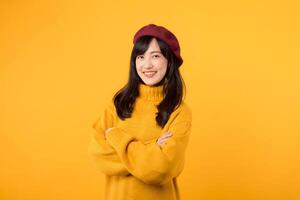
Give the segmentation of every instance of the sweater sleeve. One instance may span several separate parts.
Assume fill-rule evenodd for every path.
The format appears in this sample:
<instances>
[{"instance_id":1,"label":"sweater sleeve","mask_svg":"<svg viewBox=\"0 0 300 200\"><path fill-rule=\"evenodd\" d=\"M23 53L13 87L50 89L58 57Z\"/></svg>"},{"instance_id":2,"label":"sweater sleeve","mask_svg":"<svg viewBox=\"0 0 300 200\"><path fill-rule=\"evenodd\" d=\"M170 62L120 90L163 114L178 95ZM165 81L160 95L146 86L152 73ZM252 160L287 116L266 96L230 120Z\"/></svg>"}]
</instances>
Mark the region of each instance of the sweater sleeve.
<instances>
[{"instance_id":1,"label":"sweater sleeve","mask_svg":"<svg viewBox=\"0 0 300 200\"><path fill-rule=\"evenodd\" d=\"M104 173L108 175L128 175L130 174L123 163L121 161L118 155L113 147L109 144L105 138L105 130L108 128L113 127L113 114L108 106L97 120L93 123L92 127L92 131L90 135L90 142L88 148L88 154L93 160L95 164L97 169Z\"/></svg>"},{"instance_id":2,"label":"sweater sleeve","mask_svg":"<svg viewBox=\"0 0 300 200\"><path fill-rule=\"evenodd\" d=\"M116 150L122 161L126 166L126 167L131 174L142 181L148 184L162 185L169 181L173 178L178 176L183 171L185 156L185 151L188 143L191 130L191 113L189 109L188 112L180 113L170 125L168 131L172 132L172 137L168 138L161 148L155 141L151 143L145 144L135 139L131 134L126 132L123 128L119 127L114 128L107 136L107 140Z\"/></svg>"}]
</instances>

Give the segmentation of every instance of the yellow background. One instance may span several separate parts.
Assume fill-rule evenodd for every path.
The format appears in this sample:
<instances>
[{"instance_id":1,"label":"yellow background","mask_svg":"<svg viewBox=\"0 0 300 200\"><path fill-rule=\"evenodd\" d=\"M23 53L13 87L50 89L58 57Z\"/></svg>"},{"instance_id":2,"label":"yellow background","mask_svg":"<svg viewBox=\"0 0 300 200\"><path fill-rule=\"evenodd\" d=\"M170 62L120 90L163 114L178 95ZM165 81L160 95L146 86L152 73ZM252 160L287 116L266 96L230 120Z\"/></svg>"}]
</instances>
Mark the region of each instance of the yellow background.
<instances>
[{"instance_id":1,"label":"yellow background","mask_svg":"<svg viewBox=\"0 0 300 200\"><path fill-rule=\"evenodd\" d=\"M142 26L151 23L162 25L170 29L179 38L184 62L181 69L187 88L186 100L193 112L193 122L192 135L187 151L186 167L178 179L183 200L300 200L300 82L299 1L231 1L110 1L18 1L14 1L1 1L0 6L0 177L0 200L93 200L102 199L104 183L103 175L95 169L87 154L87 147L92 124L102 110L105 102L127 81L133 34Z\"/></svg>"}]
</instances>

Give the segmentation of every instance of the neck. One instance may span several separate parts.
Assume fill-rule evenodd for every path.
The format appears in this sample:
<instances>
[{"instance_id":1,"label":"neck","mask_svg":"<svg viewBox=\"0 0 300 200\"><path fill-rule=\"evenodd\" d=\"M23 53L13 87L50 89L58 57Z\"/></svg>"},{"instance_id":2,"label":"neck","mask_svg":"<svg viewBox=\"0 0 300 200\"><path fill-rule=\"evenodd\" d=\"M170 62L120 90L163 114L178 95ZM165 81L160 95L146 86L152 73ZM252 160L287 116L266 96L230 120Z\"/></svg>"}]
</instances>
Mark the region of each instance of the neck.
<instances>
[{"instance_id":1,"label":"neck","mask_svg":"<svg viewBox=\"0 0 300 200\"><path fill-rule=\"evenodd\" d=\"M139 86L139 90L140 98L141 98L148 101L161 101L163 98L164 97L163 92L163 85L158 85L152 86L146 85L142 83L140 83Z\"/></svg>"}]
</instances>

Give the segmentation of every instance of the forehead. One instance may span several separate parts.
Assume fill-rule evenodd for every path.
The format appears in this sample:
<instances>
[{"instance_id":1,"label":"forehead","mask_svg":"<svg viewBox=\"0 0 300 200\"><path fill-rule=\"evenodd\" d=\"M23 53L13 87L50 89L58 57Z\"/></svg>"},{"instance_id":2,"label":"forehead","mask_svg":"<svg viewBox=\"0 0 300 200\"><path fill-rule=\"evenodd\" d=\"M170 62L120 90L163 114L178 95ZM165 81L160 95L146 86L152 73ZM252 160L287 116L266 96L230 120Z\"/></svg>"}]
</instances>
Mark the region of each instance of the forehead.
<instances>
[{"instance_id":1,"label":"forehead","mask_svg":"<svg viewBox=\"0 0 300 200\"><path fill-rule=\"evenodd\" d=\"M160 52L160 48L156 39L154 38L153 38L150 43L149 46L149 47L146 52L152 53L150 52L155 51L156 51Z\"/></svg>"}]
</instances>

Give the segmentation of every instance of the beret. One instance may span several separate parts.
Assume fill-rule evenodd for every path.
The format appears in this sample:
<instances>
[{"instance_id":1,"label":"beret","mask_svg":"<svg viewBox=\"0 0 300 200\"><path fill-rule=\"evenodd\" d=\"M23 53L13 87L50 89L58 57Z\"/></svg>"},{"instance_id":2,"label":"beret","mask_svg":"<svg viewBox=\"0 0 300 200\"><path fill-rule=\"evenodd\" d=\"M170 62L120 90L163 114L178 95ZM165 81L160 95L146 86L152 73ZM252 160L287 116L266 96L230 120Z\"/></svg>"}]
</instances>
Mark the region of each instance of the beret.
<instances>
[{"instance_id":1,"label":"beret","mask_svg":"<svg viewBox=\"0 0 300 200\"><path fill-rule=\"evenodd\" d=\"M175 35L165 27L153 24L149 24L145 26L144 26L138 30L135 34L133 39L133 43L136 44L137 41L140 37L148 35L149 36L153 36L158 38L165 42L171 49L175 55L179 60L180 64L179 65L180 67L183 62L183 60L180 54L180 46L178 41Z\"/></svg>"}]
</instances>

